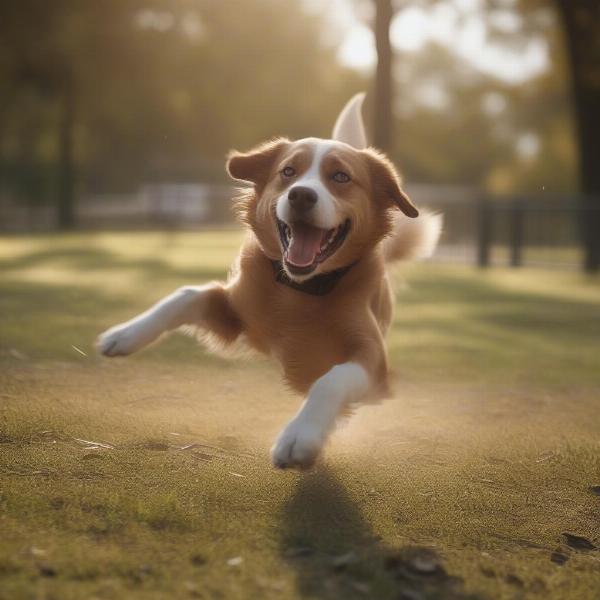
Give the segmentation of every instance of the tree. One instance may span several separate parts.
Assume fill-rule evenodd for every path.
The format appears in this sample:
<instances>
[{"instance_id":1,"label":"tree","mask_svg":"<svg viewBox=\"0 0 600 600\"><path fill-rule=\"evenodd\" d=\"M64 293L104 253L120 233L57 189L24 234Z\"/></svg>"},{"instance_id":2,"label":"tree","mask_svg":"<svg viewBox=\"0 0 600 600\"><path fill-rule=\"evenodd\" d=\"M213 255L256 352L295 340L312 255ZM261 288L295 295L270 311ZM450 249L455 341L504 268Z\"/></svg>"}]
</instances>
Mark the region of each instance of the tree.
<instances>
[{"instance_id":1,"label":"tree","mask_svg":"<svg viewBox=\"0 0 600 600\"><path fill-rule=\"evenodd\" d=\"M600 4L597 0L555 0L564 25L566 45L570 60L572 85L579 144L580 181L581 189L584 195L583 207L585 211L583 222L583 231L585 250L585 269L589 272L598 272L600 268L600 155L598 151L600 135Z\"/></svg>"},{"instance_id":2,"label":"tree","mask_svg":"<svg viewBox=\"0 0 600 600\"><path fill-rule=\"evenodd\" d=\"M5 43L5 82L11 91L15 112L19 112L19 99L24 90L31 90L39 96L39 112L49 102L55 106L56 166L56 190L57 224L60 229L69 229L75 225L76 178L76 159L75 138L82 107L97 91L99 77L109 76L103 83L109 88L112 76L128 61L122 56L115 61L115 49L126 54L128 36L132 33L133 17L140 3L136 0L106 0L101 7L91 1L74 3L67 0L48 2L41 0L23 0L17 3L0 3L0 35Z\"/></svg>"},{"instance_id":3,"label":"tree","mask_svg":"<svg viewBox=\"0 0 600 600\"><path fill-rule=\"evenodd\" d=\"M583 245L585 254L584 267L587 272L598 272L600 268L600 158L597 150L600 137L600 113L597 108L600 104L600 3L596 0L519 0L518 7L525 16L525 33L535 27L536 15L554 8L561 22L564 35L564 48L570 68L571 92L579 158L579 187L582 194L581 206L583 210L582 229ZM487 9L492 10L502 6L504 0L487 0Z\"/></svg>"},{"instance_id":4,"label":"tree","mask_svg":"<svg viewBox=\"0 0 600 600\"><path fill-rule=\"evenodd\" d=\"M321 16L307 13L301 0L255 0L248 5L240 0L102 0L21 0L0 3L0 129L0 175L6 196L22 201L47 196L56 208L57 222L64 229L75 225L77 199L81 192L132 192L148 180L224 180L223 157L232 146L244 148L272 135L327 135L337 112L349 96L364 88L364 77L338 64L334 39L325 33ZM52 174L44 178L46 195L32 189L25 194L19 186L20 173L30 173L25 178L32 182L41 172Z\"/></svg>"},{"instance_id":5,"label":"tree","mask_svg":"<svg viewBox=\"0 0 600 600\"><path fill-rule=\"evenodd\" d=\"M390 27L393 15L392 0L374 0L375 6L375 16L374 29L377 57L377 63L375 77L374 120L374 145L385 151L391 151L393 136L393 85L392 81L393 71L393 53L390 40Z\"/></svg>"}]
</instances>

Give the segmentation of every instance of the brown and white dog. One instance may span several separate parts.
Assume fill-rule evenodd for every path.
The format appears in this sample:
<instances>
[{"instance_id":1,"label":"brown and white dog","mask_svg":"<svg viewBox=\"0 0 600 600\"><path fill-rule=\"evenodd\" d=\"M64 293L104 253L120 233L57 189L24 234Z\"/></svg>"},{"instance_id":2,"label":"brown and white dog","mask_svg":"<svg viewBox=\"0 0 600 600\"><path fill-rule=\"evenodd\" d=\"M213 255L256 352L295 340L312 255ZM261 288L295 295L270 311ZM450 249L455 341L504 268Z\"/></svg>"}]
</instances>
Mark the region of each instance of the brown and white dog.
<instances>
[{"instance_id":1,"label":"brown and white dog","mask_svg":"<svg viewBox=\"0 0 600 600\"><path fill-rule=\"evenodd\" d=\"M300 410L281 432L271 451L274 466L306 468L314 463L338 417L354 405L379 399L387 393L387 362L384 336L392 317L393 299L386 272L386 261L429 256L435 247L441 229L441 217L419 213L402 189L396 169L382 153L367 147L360 109L365 95L360 93L347 104L335 124L332 139L271 140L246 153L231 152L226 166L232 178L252 184L241 190L236 203L242 220L249 228L229 281L179 289L142 314L101 334L98 341L99 352L109 357L127 355L141 349L165 333L184 326L193 326L225 346L241 338L255 349L274 356L281 364L287 384L307 396Z\"/></svg>"}]
</instances>

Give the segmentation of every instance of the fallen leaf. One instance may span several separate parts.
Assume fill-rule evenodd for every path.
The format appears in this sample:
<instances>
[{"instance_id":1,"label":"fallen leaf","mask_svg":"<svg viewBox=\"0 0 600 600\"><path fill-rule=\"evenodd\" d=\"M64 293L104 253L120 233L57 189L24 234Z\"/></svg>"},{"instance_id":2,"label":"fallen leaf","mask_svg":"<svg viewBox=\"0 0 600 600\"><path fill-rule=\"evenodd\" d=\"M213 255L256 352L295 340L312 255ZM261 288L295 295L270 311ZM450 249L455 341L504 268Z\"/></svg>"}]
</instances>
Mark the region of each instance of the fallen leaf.
<instances>
[{"instance_id":1,"label":"fallen leaf","mask_svg":"<svg viewBox=\"0 0 600 600\"><path fill-rule=\"evenodd\" d=\"M423 581L429 579L448 582L450 579L435 552L427 548L411 548L388 557L385 563L386 569L393 571L398 578L402 580Z\"/></svg>"},{"instance_id":2,"label":"fallen leaf","mask_svg":"<svg viewBox=\"0 0 600 600\"><path fill-rule=\"evenodd\" d=\"M569 560L569 556L563 551L561 547L557 547L552 553L550 557L551 562L561 566L565 564Z\"/></svg>"},{"instance_id":3,"label":"fallen leaf","mask_svg":"<svg viewBox=\"0 0 600 600\"><path fill-rule=\"evenodd\" d=\"M562 533L567 545L572 548L578 550L595 550L596 546L590 541L584 537L573 534L566 532Z\"/></svg>"}]
</instances>

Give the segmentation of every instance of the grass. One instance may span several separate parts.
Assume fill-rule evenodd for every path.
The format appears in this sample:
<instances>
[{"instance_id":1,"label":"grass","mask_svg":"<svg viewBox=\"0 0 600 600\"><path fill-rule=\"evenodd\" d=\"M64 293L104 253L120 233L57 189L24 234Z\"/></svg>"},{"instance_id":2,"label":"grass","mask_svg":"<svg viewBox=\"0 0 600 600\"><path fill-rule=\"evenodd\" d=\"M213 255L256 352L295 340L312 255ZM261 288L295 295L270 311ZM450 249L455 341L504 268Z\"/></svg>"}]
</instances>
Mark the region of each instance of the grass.
<instances>
[{"instance_id":1,"label":"grass","mask_svg":"<svg viewBox=\"0 0 600 600\"><path fill-rule=\"evenodd\" d=\"M131 316L179 285L223 277L241 239L238 231L195 233L75 234L66 236L6 237L0 240L0 592L1 600L105 598L312 598L316 599L489 598L597 599L600 586L600 553L566 532L600 546L600 498L592 492L600 482L600 282L575 273L495 270L485 273L466 268L431 264L402 268L394 275L399 299L389 345L395 383L394 397L381 406L364 408L334 436L322 465L311 473L275 472L268 464L268 449L276 433L297 408L299 399L282 386L276 369L264 359L232 362L210 355L188 338L176 336L128 360L108 361L94 355L91 342L101 329Z\"/></svg>"}]
</instances>

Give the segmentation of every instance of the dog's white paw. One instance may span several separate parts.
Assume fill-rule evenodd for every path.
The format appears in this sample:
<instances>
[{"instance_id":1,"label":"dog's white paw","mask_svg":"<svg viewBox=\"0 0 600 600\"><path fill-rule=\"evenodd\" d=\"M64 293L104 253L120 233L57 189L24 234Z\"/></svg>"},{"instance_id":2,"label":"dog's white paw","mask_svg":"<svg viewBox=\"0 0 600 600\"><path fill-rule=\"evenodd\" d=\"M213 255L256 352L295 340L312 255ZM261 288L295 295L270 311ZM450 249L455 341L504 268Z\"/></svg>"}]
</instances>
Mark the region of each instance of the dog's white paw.
<instances>
[{"instance_id":1,"label":"dog's white paw","mask_svg":"<svg viewBox=\"0 0 600 600\"><path fill-rule=\"evenodd\" d=\"M321 451L325 440L324 432L319 427L296 418L288 424L278 437L271 451L272 462L275 467L283 469L290 468L308 469L313 466Z\"/></svg>"},{"instance_id":2,"label":"dog's white paw","mask_svg":"<svg viewBox=\"0 0 600 600\"><path fill-rule=\"evenodd\" d=\"M156 336L147 323L141 320L139 321L131 321L114 326L103 333L97 339L96 346L99 352L105 356L109 357L124 356L133 353L154 340Z\"/></svg>"}]
</instances>

